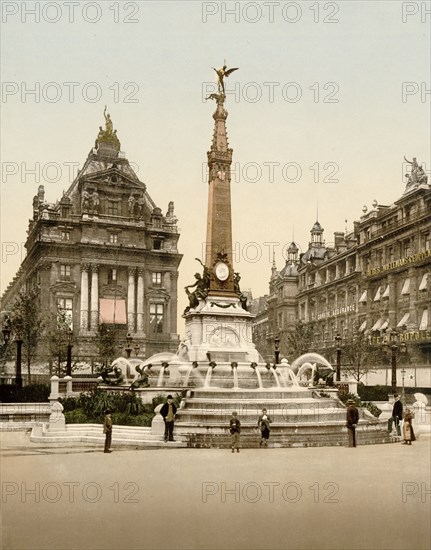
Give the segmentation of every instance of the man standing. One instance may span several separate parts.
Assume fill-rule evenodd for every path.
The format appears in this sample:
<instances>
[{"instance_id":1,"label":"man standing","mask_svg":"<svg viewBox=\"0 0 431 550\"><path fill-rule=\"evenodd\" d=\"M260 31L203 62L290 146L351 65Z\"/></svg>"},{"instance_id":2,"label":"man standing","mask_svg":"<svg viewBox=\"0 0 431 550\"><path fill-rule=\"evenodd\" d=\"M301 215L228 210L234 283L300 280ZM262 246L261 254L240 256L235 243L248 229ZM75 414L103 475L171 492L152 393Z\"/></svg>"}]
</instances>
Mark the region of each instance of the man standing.
<instances>
[{"instance_id":1,"label":"man standing","mask_svg":"<svg viewBox=\"0 0 431 550\"><path fill-rule=\"evenodd\" d=\"M105 440L105 444L104 453L109 453L113 452L110 449L112 438L112 424L113 426L112 420L109 409L105 409L105 414L103 430L106 436Z\"/></svg>"},{"instance_id":2,"label":"man standing","mask_svg":"<svg viewBox=\"0 0 431 550\"><path fill-rule=\"evenodd\" d=\"M174 441L173 437L173 433L175 416L177 409L173 401L172 395L167 395L167 401L162 407L160 411L165 423L165 427L164 440L165 442L170 441Z\"/></svg>"},{"instance_id":3,"label":"man standing","mask_svg":"<svg viewBox=\"0 0 431 550\"><path fill-rule=\"evenodd\" d=\"M394 396L395 399L392 412L392 416L388 420L388 432L392 432L393 423L395 423L396 431L397 435L401 437L401 433L400 422L403 417L403 405L396 393Z\"/></svg>"},{"instance_id":4,"label":"man standing","mask_svg":"<svg viewBox=\"0 0 431 550\"><path fill-rule=\"evenodd\" d=\"M356 447L356 429L359 419L359 415L358 410L355 405L355 402L350 398L347 402L346 422L347 424L349 440L349 447Z\"/></svg>"}]
</instances>

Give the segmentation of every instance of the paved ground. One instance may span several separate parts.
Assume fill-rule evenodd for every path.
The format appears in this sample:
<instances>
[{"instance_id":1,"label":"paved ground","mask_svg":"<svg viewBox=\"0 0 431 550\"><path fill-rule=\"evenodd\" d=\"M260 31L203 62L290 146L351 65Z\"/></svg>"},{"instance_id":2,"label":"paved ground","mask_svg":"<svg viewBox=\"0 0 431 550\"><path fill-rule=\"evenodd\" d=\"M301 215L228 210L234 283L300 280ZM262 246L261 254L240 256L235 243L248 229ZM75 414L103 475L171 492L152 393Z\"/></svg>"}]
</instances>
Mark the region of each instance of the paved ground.
<instances>
[{"instance_id":1,"label":"paved ground","mask_svg":"<svg viewBox=\"0 0 431 550\"><path fill-rule=\"evenodd\" d=\"M336 447L299 449L252 449L233 454L226 450L168 449L132 451L118 450L109 455L90 447L47 449L34 447L29 441L29 433L2 433L1 473L2 489L2 549L13 549L320 549L427 549L431 547L430 528L430 439L420 439L411 446L398 444L367 446L354 449Z\"/></svg>"}]
</instances>

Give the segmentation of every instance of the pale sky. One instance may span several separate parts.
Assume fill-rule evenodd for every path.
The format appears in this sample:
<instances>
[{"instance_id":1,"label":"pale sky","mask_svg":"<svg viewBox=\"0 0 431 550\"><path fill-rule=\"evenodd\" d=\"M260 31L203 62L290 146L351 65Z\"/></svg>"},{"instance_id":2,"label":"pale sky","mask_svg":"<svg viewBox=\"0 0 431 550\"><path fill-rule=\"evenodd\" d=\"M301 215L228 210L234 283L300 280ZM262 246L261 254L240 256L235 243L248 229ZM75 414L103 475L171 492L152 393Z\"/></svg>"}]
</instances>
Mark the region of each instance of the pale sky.
<instances>
[{"instance_id":1,"label":"pale sky","mask_svg":"<svg viewBox=\"0 0 431 550\"><path fill-rule=\"evenodd\" d=\"M352 228L353 221L361 217L363 205L390 204L401 196L405 186L403 176L407 169L402 157L416 157L430 175L430 21L431 2L368 1L314 2L202 2L194 1L82 2L72 11L71 2L2 2L2 73L1 290L5 289L21 263L28 220L32 215L32 198L41 182L45 185L47 201L56 201L73 180L73 166L82 166L103 122L103 110L106 103L124 150L156 204L166 213L168 202L173 199L181 233L178 250L184 255L179 276L179 312L187 305L181 288L191 283L198 265L193 258L202 255L206 224L207 186L203 178L206 156L212 140L214 103L202 99L215 79L212 68L223 65L240 68L227 79L228 138L232 149L235 174L232 181L233 233L237 251L236 268L242 275L242 289L251 288L254 298L267 293L274 244L278 269L284 265L282 250L294 238L302 250L306 249L317 209L327 244L333 241L333 232ZM39 21L24 9L37 5ZM181 320L177 331L185 332Z\"/></svg>"}]
</instances>

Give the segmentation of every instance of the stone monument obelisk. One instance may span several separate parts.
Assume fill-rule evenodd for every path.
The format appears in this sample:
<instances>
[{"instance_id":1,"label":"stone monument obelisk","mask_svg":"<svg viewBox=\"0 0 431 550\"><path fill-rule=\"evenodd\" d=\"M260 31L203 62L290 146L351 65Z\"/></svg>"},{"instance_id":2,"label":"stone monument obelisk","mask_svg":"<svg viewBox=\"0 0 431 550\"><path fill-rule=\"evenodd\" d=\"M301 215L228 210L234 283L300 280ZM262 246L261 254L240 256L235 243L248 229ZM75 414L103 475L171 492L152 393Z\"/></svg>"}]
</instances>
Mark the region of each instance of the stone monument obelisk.
<instances>
[{"instance_id":1,"label":"stone monument obelisk","mask_svg":"<svg viewBox=\"0 0 431 550\"><path fill-rule=\"evenodd\" d=\"M186 288L190 303L184 314L186 321L186 342L189 360L193 361L244 362L258 362L258 354L252 341L252 316L245 308L246 301L239 288L239 274L234 272L232 238L231 178L231 167L233 150L229 147L226 128L227 111L224 106L226 99L224 84L224 78L237 69L228 69L225 64L221 69L215 70L218 77L218 93L211 94L208 98L216 101L216 109L213 115L214 129L211 147L207 154L209 172L207 230L204 271L202 276L196 273L196 282ZM197 287L191 294L187 288Z\"/></svg>"}]
</instances>

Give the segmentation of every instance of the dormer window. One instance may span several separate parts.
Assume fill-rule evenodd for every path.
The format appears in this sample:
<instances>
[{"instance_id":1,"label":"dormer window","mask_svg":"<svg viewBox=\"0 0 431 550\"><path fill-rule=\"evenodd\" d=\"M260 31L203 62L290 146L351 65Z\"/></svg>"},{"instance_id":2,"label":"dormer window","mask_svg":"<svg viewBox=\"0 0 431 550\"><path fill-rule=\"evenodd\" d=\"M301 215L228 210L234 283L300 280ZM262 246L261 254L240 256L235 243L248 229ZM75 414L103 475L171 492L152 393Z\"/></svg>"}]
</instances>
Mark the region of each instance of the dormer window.
<instances>
[{"instance_id":1,"label":"dormer window","mask_svg":"<svg viewBox=\"0 0 431 550\"><path fill-rule=\"evenodd\" d=\"M118 243L118 235L116 234L111 233L109 236L109 241L111 244L115 244Z\"/></svg>"},{"instance_id":2,"label":"dormer window","mask_svg":"<svg viewBox=\"0 0 431 550\"><path fill-rule=\"evenodd\" d=\"M66 242L70 241L70 232L68 231L61 231L61 240Z\"/></svg>"}]
</instances>

